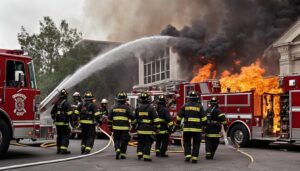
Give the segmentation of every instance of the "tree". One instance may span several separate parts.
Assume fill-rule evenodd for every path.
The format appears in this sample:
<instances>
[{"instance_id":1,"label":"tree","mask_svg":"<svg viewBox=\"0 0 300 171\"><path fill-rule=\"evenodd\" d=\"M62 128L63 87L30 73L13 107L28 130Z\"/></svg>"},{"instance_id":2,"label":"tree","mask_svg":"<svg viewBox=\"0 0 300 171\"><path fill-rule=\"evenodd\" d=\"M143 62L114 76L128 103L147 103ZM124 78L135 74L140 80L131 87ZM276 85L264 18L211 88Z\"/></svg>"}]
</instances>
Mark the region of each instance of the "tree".
<instances>
[{"instance_id":1,"label":"tree","mask_svg":"<svg viewBox=\"0 0 300 171\"><path fill-rule=\"evenodd\" d=\"M50 17L47 16L42 19L44 20L39 22L40 28L40 33L34 33L31 35L27 32L24 26L21 27L21 31L18 35L18 40L21 47L27 54L33 58L35 65L38 85L48 85L45 87L41 87L42 92L46 89L45 93L50 92L49 87L53 87L49 81L55 82L53 84L60 80L55 79L53 76L57 75L58 71L59 64L66 58L66 54L71 50L78 41L82 39L82 33L78 32L76 28L69 28L68 23L64 20L61 21L59 27L56 26L54 22Z\"/></svg>"},{"instance_id":2,"label":"tree","mask_svg":"<svg viewBox=\"0 0 300 171\"><path fill-rule=\"evenodd\" d=\"M30 35L22 25L21 29L21 33L18 34L18 40L20 44L22 49L30 55L35 61L38 74L47 74L53 72L57 69L56 67L60 60L66 52L73 48L74 44L81 39L82 34L77 32L77 29L69 28L68 23L64 20L61 21L59 28L57 28L55 24L51 18L46 16L43 21L40 21L40 33Z\"/></svg>"}]
</instances>

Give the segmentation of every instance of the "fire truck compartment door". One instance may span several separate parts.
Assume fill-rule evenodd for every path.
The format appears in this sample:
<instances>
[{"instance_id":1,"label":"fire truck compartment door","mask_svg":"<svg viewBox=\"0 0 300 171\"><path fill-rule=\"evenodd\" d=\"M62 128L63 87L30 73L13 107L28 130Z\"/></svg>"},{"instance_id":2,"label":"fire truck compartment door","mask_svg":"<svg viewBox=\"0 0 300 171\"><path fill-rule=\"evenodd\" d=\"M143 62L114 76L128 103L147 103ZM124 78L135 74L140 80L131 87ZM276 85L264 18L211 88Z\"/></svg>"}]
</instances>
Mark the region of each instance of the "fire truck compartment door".
<instances>
[{"instance_id":1,"label":"fire truck compartment door","mask_svg":"<svg viewBox=\"0 0 300 171\"><path fill-rule=\"evenodd\" d=\"M292 90L294 91L290 91L290 116L291 134L290 136L292 140L300 140L300 90Z\"/></svg>"}]
</instances>

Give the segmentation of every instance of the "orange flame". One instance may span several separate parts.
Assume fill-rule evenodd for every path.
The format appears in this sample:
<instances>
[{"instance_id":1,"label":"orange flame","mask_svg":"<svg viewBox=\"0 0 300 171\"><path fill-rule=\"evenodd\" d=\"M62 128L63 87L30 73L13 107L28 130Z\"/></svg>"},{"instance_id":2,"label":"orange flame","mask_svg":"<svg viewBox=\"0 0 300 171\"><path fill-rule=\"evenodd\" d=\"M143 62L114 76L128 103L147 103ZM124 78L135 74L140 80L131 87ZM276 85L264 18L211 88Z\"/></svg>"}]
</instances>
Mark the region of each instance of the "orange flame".
<instances>
[{"instance_id":1,"label":"orange flame","mask_svg":"<svg viewBox=\"0 0 300 171\"><path fill-rule=\"evenodd\" d=\"M224 71L220 80L221 88L222 88L222 92L226 92L228 87L229 88L234 92L242 92L254 90L256 94L261 95L265 93L280 93L281 91L279 88L279 82L277 77L264 78L263 75L265 73L265 69L261 68L259 59L257 61L249 66L243 67L241 68L241 72L238 74L229 74L229 72Z\"/></svg>"},{"instance_id":2,"label":"orange flame","mask_svg":"<svg viewBox=\"0 0 300 171\"><path fill-rule=\"evenodd\" d=\"M214 70L213 72L211 71L213 67L213 64L209 63L208 64L204 66L198 70L197 76L196 76L190 81L193 83L197 82L201 82L205 81L209 79L214 75Z\"/></svg>"},{"instance_id":3,"label":"orange flame","mask_svg":"<svg viewBox=\"0 0 300 171\"><path fill-rule=\"evenodd\" d=\"M262 68L259 59L256 62L248 66L241 67L240 73L236 74L231 74L228 70L224 70L220 75L220 83L222 92L227 92L229 88L233 92L241 92L250 91L254 90L256 102L259 98L257 97L264 95L265 93L272 94L278 94L283 91L279 88L279 82L278 77L264 77L265 69ZM279 129L280 97L276 95L273 99L273 103L268 100L268 104L262 101L259 102L264 104L262 111L263 117L265 118L267 117L268 107L273 106L274 118L273 122L274 120L273 134L280 130ZM217 72L213 68L213 64L208 64L199 69L198 75L193 78L191 82L202 82L207 80L211 78ZM239 65L241 61L233 61L235 65ZM257 108L255 111L259 111Z\"/></svg>"}]
</instances>

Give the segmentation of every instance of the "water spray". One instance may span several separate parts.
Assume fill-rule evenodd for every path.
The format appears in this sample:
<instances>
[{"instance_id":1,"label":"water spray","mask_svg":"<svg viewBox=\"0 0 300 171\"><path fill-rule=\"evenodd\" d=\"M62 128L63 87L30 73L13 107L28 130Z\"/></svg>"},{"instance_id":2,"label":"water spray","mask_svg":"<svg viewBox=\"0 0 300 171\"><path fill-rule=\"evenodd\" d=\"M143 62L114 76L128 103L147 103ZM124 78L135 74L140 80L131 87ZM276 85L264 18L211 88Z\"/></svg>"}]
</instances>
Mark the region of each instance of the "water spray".
<instances>
[{"instance_id":1,"label":"water spray","mask_svg":"<svg viewBox=\"0 0 300 171\"><path fill-rule=\"evenodd\" d=\"M135 40L121 45L105 53L98 56L82 67L78 69L75 73L67 78L60 84L42 101L41 106L42 112L53 104L53 99L56 99L60 90L63 88L69 89L76 85L93 74L106 68L116 63L121 61L125 61L131 57L138 57L145 52L152 52L156 50L161 50L165 48L170 47L170 43L175 41L178 39L173 37L167 36L153 36L151 37L147 37Z\"/></svg>"}]
</instances>

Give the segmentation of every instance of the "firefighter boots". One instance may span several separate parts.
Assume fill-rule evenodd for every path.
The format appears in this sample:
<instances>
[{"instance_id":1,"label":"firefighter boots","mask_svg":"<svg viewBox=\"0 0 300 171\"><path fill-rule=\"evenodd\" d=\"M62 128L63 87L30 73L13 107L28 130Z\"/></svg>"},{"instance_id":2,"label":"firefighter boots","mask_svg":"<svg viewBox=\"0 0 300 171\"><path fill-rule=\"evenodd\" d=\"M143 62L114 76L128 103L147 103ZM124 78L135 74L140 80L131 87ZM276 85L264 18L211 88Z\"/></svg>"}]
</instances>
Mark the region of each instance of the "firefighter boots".
<instances>
[{"instance_id":1,"label":"firefighter boots","mask_svg":"<svg viewBox=\"0 0 300 171\"><path fill-rule=\"evenodd\" d=\"M63 150L61 150L61 154L71 154L71 152L65 149Z\"/></svg>"},{"instance_id":2,"label":"firefighter boots","mask_svg":"<svg viewBox=\"0 0 300 171\"><path fill-rule=\"evenodd\" d=\"M116 153L116 159L117 161L120 157L120 152L118 150Z\"/></svg>"},{"instance_id":3,"label":"firefighter boots","mask_svg":"<svg viewBox=\"0 0 300 171\"><path fill-rule=\"evenodd\" d=\"M143 158L143 154L139 154L137 155L139 160Z\"/></svg>"},{"instance_id":4,"label":"firefighter boots","mask_svg":"<svg viewBox=\"0 0 300 171\"><path fill-rule=\"evenodd\" d=\"M120 153L122 154L120 154L120 159L126 159L126 158L125 154Z\"/></svg>"},{"instance_id":5,"label":"firefighter boots","mask_svg":"<svg viewBox=\"0 0 300 171\"><path fill-rule=\"evenodd\" d=\"M191 158L192 157L186 157L185 160L186 162L190 162Z\"/></svg>"},{"instance_id":6,"label":"firefighter boots","mask_svg":"<svg viewBox=\"0 0 300 171\"><path fill-rule=\"evenodd\" d=\"M153 160L150 158L144 158L144 161L151 162Z\"/></svg>"}]
</instances>

